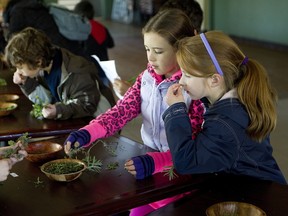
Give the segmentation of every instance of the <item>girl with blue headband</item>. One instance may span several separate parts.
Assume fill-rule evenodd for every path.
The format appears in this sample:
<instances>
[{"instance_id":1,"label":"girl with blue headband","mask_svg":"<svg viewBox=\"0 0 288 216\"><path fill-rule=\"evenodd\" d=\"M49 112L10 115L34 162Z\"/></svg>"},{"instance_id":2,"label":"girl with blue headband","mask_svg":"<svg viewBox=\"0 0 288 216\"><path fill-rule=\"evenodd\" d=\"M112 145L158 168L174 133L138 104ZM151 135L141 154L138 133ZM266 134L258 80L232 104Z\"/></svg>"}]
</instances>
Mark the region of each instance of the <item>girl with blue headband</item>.
<instances>
[{"instance_id":1,"label":"girl with blue headband","mask_svg":"<svg viewBox=\"0 0 288 216\"><path fill-rule=\"evenodd\" d=\"M180 174L223 173L250 176L262 180L267 180L286 185L286 181L272 154L272 147L270 143L270 134L276 125L276 94L271 85L267 74L263 66L253 59L246 57L233 40L222 32L212 31L204 34L184 38L176 43L176 57L182 73L179 83L170 86L166 95L166 101L169 106L162 115L174 168ZM184 101L183 92L188 93L192 100L202 100L205 105L204 119L201 130L196 137L192 137L193 130ZM136 177L140 173L150 173L156 161L150 161L148 155L142 155L133 158L133 162L142 161L142 167L134 163Z\"/></svg>"},{"instance_id":2,"label":"girl with blue headband","mask_svg":"<svg viewBox=\"0 0 288 216\"><path fill-rule=\"evenodd\" d=\"M276 126L277 115L276 110L276 93L272 87L265 69L260 63L253 59L248 59L233 40L222 32L212 31L192 37L188 37L179 41L177 45L177 60L182 71L182 76L179 82L168 89L166 101L169 106L163 115L168 143L172 156L174 166L177 171L182 174L211 173L227 173L250 176L263 180L267 180L287 184L272 154L272 147L270 143L270 134ZM201 99L206 101L206 108L201 132L197 135L196 139L192 140L191 126L187 112L180 89L188 93L193 100Z\"/></svg>"}]
</instances>

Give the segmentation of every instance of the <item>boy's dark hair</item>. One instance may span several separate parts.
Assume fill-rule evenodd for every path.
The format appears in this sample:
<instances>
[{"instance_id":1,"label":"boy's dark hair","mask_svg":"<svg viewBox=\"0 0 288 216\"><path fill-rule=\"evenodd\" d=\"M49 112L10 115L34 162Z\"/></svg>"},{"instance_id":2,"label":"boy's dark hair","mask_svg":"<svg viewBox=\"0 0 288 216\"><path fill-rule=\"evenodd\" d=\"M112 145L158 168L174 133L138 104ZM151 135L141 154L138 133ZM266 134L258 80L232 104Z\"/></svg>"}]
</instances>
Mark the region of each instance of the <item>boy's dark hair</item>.
<instances>
[{"instance_id":1,"label":"boy's dark hair","mask_svg":"<svg viewBox=\"0 0 288 216\"><path fill-rule=\"evenodd\" d=\"M86 17L90 20L94 18L94 9L92 4L88 1L82 1L80 2L75 5L74 12L84 17Z\"/></svg>"},{"instance_id":2,"label":"boy's dark hair","mask_svg":"<svg viewBox=\"0 0 288 216\"><path fill-rule=\"evenodd\" d=\"M30 69L34 69L39 67L42 68L48 67L52 60L55 54L55 48L50 41L46 34L39 30L37 30L31 27L28 27L16 34L11 37L5 49L5 60L9 65L14 67L17 65L27 64Z\"/></svg>"},{"instance_id":3,"label":"boy's dark hair","mask_svg":"<svg viewBox=\"0 0 288 216\"><path fill-rule=\"evenodd\" d=\"M194 29L196 29L198 33L201 31L201 26L203 19L203 12L198 2L193 0L168 0L161 6L160 11L164 9L168 9L173 8L179 9L185 12L190 19L193 25Z\"/></svg>"}]
</instances>

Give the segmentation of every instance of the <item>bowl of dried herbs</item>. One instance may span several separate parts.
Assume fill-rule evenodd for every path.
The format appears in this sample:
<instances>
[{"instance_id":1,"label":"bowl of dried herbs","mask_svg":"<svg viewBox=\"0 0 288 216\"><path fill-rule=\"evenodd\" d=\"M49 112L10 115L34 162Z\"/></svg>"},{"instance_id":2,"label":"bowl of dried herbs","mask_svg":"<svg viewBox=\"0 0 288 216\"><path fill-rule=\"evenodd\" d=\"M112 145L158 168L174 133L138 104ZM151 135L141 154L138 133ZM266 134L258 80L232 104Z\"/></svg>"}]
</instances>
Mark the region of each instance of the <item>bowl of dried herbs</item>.
<instances>
[{"instance_id":1,"label":"bowl of dried herbs","mask_svg":"<svg viewBox=\"0 0 288 216\"><path fill-rule=\"evenodd\" d=\"M49 179L62 182L69 182L74 180L80 177L83 171L87 168L86 164L82 161L77 159L67 158L63 158L65 159L58 159L50 161L46 163L41 166L41 170Z\"/></svg>"},{"instance_id":2,"label":"bowl of dried herbs","mask_svg":"<svg viewBox=\"0 0 288 216\"><path fill-rule=\"evenodd\" d=\"M10 114L16 109L18 105L16 103L8 102L0 102L0 117L9 115Z\"/></svg>"}]
</instances>

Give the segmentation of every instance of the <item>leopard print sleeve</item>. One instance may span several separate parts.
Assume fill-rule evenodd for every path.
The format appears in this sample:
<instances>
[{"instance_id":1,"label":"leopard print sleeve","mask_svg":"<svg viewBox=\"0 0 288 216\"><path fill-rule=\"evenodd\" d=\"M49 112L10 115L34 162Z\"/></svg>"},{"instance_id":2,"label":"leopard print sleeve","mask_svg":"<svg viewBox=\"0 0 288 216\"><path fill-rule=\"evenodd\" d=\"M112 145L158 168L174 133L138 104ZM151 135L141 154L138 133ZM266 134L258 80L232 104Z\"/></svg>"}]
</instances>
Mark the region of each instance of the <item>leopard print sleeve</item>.
<instances>
[{"instance_id":1,"label":"leopard print sleeve","mask_svg":"<svg viewBox=\"0 0 288 216\"><path fill-rule=\"evenodd\" d=\"M202 128L203 118L204 108L203 104L201 100L192 100L189 109L189 117L191 121L192 129L192 139L195 139L197 135L201 130Z\"/></svg>"},{"instance_id":2,"label":"leopard print sleeve","mask_svg":"<svg viewBox=\"0 0 288 216\"><path fill-rule=\"evenodd\" d=\"M117 101L116 105L104 113L100 115L95 119L90 122L90 124L95 122L101 125L106 132L105 138L106 137L108 137L112 135L118 131L122 128L130 121L136 117L141 113L141 97L140 93L141 83L143 72L137 77L137 78L135 82L132 87L130 87L123 97L123 99Z\"/></svg>"}]
</instances>

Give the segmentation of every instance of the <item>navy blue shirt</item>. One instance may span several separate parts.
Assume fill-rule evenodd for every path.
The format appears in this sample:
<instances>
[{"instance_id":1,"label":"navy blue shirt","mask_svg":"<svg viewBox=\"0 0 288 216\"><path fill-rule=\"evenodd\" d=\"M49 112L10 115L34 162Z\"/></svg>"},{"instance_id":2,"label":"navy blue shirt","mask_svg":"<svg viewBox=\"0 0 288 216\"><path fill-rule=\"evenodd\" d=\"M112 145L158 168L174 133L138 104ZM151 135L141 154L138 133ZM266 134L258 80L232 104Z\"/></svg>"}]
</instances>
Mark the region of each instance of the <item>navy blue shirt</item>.
<instances>
[{"instance_id":1,"label":"navy blue shirt","mask_svg":"<svg viewBox=\"0 0 288 216\"><path fill-rule=\"evenodd\" d=\"M53 59L53 62L51 70L49 74L45 71L44 76L46 83L47 84L52 95L52 99L51 103L59 102L60 100L60 99L57 93L57 87L59 86L61 78L61 72L62 58L62 54L60 50L58 48Z\"/></svg>"}]
</instances>

